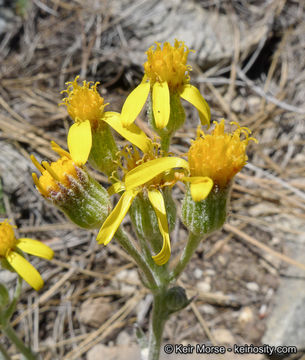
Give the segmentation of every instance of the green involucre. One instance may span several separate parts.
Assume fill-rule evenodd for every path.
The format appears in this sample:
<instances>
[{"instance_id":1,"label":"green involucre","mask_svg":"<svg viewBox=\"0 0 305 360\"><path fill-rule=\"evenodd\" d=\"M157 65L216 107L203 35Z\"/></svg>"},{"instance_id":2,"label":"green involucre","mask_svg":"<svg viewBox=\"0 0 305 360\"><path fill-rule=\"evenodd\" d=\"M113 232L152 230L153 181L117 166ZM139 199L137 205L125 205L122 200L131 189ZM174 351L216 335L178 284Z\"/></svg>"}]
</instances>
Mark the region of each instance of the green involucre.
<instances>
[{"instance_id":1,"label":"green involucre","mask_svg":"<svg viewBox=\"0 0 305 360\"><path fill-rule=\"evenodd\" d=\"M109 125L102 121L101 121L99 126L97 130L92 130L92 146L88 160L91 166L109 176L115 171L116 171L118 167L117 163L113 162L117 159L116 153L117 155L118 150Z\"/></svg>"},{"instance_id":2,"label":"green involucre","mask_svg":"<svg viewBox=\"0 0 305 360\"><path fill-rule=\"evenodd\" d=\"M203 236L221 228L226 220L230 195L231 183L225 188L219 188L218 186L214 186L207 198L201 201L196 202L192 199L189 187L185 195L182 206L182 220L189 231L196 235Z\"/></svg>"},{"instance_id":3,"label":"green involucre","mask_svg":"<svg viewBox=\"0 0 305 360\"><path fill-rule=\"evenodd\" d=\"M141 193L134 199L129 211L130 217L137 235L143 239L146 239L150 244L154 252L159 252L162 247L163 240L158 226L158 222L156 214L147 196ZM176 206L174 201L171 195L171 191L169 188L165 188L162 192L164 199L168 222L169 232L171 232L174 228L176 220Z\"/></svg>"}]
</instances>

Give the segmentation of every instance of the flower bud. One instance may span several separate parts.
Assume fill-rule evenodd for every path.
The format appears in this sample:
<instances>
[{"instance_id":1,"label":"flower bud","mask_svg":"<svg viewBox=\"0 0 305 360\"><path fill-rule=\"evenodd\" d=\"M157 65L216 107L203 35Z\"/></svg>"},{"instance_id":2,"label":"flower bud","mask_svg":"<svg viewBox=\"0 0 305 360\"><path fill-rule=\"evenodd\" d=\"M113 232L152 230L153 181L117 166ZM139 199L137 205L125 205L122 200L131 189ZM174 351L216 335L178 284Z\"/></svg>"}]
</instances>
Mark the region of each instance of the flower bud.
<instances>
[{"instance_id":1,"label":"flower bud","mask_svg":"<svg viewBox=\"0 0 305 360\"><path fill-rule=\"evenodd\" d=\"M58 160L49 164L45 161L40 165L33 155L32 160L34 164L42 174L38 180L37 174L33 174L33 178L38 190L41 194L64 212L70 220L79 226L88 229L100 227L106 218L110 209L110 201L107 191L89 175L84 166L77 166L70 157L69 153L62 151L66 154Z\"/></svg>"},{"instance_id":2,"label":"flower bud","mask_svg":"<svg viewBox=\"0 0 305 360\"><path fill-rule=\"evenodd\" d=\"M187 297L185 291L182 287L178 286L176 286L169 289L166 294L165 297L166 306L170 314L171 313L181 310L187 306L188 306L192 299L191 300L187 299Z\"/></svg>"}]
</instances>

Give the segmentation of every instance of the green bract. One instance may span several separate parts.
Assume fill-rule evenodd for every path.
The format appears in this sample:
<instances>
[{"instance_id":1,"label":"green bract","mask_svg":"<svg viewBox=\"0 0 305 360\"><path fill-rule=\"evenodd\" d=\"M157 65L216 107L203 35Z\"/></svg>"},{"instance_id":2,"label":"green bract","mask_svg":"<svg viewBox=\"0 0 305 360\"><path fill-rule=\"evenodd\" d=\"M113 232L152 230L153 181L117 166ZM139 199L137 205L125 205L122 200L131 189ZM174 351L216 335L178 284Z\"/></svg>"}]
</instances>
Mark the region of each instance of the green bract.
<instances>
[{"instance_id":1,"label":"green bract","mask_svg":"<svg viewBox=\"0 0 305 360\"><path fill-rule=\"evenodd\" d=\"M207 197L203 200L195 202L192 198L189 187L185 195L182 206L182 218L183 222L190 232L196 235L204 236L212 232L221 228L226 220L228 207L230 197L231 183L226 188L219 188L218 186L214 186L212 190Z\"/></svg>"}]
</instances>

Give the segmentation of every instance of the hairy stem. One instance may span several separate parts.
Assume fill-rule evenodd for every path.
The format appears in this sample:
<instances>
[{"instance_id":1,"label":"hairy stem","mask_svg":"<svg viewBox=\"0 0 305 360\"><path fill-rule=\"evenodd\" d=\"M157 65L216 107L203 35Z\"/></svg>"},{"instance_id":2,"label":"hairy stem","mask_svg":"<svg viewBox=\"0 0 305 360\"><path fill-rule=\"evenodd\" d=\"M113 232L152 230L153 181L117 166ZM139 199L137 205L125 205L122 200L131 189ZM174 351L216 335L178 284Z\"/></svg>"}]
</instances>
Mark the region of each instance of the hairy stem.
<instances>
[{"instance_id":1,"label":"hairy stem","mask_svg":"<svg viewBox=\"0 0 305 360\"><path fill-rule=\"evenodd\" d=\"M162 150L166 153L168 153L170 145L171 138L171 134L167 134L169 135L165 135L161 137L161 150Z\"/></svg>"},{"instance_id":2,"label":"hairy stem","mask_svg":"<svg viewBox=\"0 0 305 360\"><path fill-rule=\"evenodd\" d=\"M179 277L189 262L199 244L202 239L202 236L198 235L196 235L190 232L188 240L178 263L171 273L170 278L171 280L176 279Z\"/></svg>"},{"instance_id":3,"label":"hairy stem","mask_svg":"<svg viewBox=\"0 0 305 360\"><path fill-rule=\"evenodd\" d=\"M135 260L137 264L144 274L150 288L153 289L157 288L157 282L156 277L150 266L147 263L147 262L143 256L137 249L129 239L124 230L120 227L117 231L115 236L117 240L120 244L131 257Z\"/></svg>"},{"instance_id":4,"label":"hairy stem","mask_svg":"<svg viewBox=\"0 0 305 360\"><path fill-rule=\"evenodd\" d=\"M154 298L152 314L150 321L149 340L149 353L148 360L159 360L160 353L162 341L162 337L165 323L168 318L168 312L166 306L165 298L166 292L166 288L161 288L163 289L159 289L158 293L154 294Z\"/></svg>"}]
</instances>

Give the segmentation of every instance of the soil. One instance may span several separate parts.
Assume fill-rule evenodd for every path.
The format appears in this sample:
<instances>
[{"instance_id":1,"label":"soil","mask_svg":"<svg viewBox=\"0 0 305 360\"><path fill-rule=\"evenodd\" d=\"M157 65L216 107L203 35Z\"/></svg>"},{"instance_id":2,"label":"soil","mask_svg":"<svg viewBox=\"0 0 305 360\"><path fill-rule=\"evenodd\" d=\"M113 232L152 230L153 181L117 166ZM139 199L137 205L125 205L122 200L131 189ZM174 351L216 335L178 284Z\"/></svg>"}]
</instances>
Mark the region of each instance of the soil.
<instances>
[{"instance_id":1,"label":"soil","mask_svg":"<svg viewBox=\"0 0 305 360\"><path fill-rule=\"evenodd\" d=\"M0 219L9 218L18 226L18 236L39 238L55 250L55 258L51 262L30 258L45 279L45 287L38 294L26 284L12 322L20 336L46 359L88 359L89 352L98 344L109 346L136 344L135 327L137 323L146 333L151 309L151 297L142 285L134 264L114 240L106 247L96 245L96 231L85 231L70 223L61 212L43 199L32 184L31 172L36 171L29 158L32 153L40 160L56 160L48 142L53 140L65 148L67 131L71 123L64 106L59 106L66 81L72 81L79 73L82 79L101 82L99 89L112 111L120 111L128 92L139 83L143 74L141 65L132 61L134 33L126 20L109 12L106 1L26 0L0 3L0 55L0 172L1 176L0 201ZM241 51L238 44L243 35L243 28L234 32L235 46L228 62L211 64L203 70L193 63L192 84L198 86L211 107L213 120L237 121L252 130L258 144L251 143L248 150L249 162L236 177L232 193L229 218L224 228L203 240L179 283L194 300L185 310L172 316L165 327L164 343L260 344L276 299L278 287L289 266L299 267L299 263L292 264L280 255L295 256L287 243L304 236L305 182L304 78L305 74L304 25L305 10L302 1L277 1L237 2L196 0L196 6L229 17L234 15L238 23L247 19L250 30L259 24L268 28L266 39ZM197 113L185 103L188 119L173 139L172 152L186 153L198 125ZM171 236L173 262L185 245L187 230L179 219ZM101 299L93 306L101 306L108 314L99 325L91 308L93 299ZM1 278L12 290L16 280L13 274L2 270ZM145 111L136 120L139 126L154 137L146 122ZM174 196L179 211L184 188L174 187ZM107 178L91 169L92 173L105 188L109 186ZM17 360L16 350L1 336L0 341ZM133 237L130 221L127 216L123 224ZM298 355L290 358L301 359L304 349L299 349ZM273 23L267 23L267 14L273 14ZM117 137L122 146L127 143ZM82 304L89 300L87 309ZM126 48L130 57L126 61ZM94 317L90 323L89 312Z\"/></svg>"}]
</instances>

